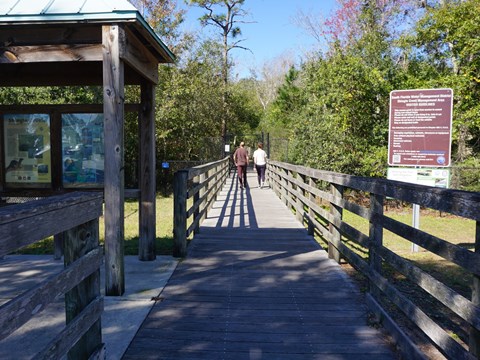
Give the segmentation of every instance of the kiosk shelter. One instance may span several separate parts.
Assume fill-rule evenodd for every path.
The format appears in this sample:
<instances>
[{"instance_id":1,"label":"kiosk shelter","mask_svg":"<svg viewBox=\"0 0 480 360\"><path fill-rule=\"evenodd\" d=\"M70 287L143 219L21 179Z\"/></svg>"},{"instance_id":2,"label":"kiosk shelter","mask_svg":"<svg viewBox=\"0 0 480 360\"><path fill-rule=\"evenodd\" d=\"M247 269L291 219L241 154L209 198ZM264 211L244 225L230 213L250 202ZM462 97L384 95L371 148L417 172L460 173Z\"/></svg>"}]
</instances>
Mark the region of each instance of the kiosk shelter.
<instances>
[{"instance_id":1,"label":"kiosk shelter","mask_svg":"<svg viewBox=\"0 0 480 360\"><path fill-rule=\"evenodd\" d=\"M80 188L103 189L105 206L105 257L106 295L115 296L122 295L125 290L123 249L124 243L124 111L137 111L139 115L139 232L139 259L147 261L155 259L155 90L158 79L158 63L173 63L174 56L134 7L127 0L5 0L0 3L0 86L73 86L90 85L103 86L103 104L96 105L22 106L0 106L0 190L2 194L47 196L57 192ZM125 106L124 101L124 85L139 85L141 90L141 103Z\"/></svg>"}]
</instances>

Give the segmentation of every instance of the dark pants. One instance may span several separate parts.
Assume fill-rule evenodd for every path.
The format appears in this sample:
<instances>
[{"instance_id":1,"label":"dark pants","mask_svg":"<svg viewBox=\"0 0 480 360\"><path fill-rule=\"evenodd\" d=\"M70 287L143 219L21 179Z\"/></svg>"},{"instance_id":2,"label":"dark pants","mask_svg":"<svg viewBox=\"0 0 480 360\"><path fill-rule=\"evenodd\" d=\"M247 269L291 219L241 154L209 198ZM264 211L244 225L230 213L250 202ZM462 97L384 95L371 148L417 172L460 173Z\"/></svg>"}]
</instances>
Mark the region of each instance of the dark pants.
<instances>
[{"instance_id":1,"label":"dark pants","mask_svg":"<svg viewBox=\"0 0 480 360\"><path fill-rule=\"evenodd\" d=\"M237 165L237 172L239 181L241 186L244 187L247 185L247 165Z\"/></svg>"},{"instance_id":2,"label":"dark pants","mask_svg":"<svg viewBox=\"0 0 480 360\"><path fill-rule=\"evenodd\" d=\"M265 182L265 177L266 165L256 165L256 168L258 180L258 184L261 185L261 182Z\"/></svg>"}]
</instances>

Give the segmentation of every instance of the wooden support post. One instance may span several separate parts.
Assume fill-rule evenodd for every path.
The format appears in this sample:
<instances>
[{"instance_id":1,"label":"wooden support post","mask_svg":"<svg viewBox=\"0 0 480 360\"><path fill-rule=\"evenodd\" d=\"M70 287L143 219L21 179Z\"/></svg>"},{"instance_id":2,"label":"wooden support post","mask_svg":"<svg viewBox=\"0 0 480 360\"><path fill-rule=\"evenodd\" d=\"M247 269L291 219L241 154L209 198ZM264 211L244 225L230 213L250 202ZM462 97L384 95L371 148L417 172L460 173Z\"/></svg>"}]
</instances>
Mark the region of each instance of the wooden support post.
<instances>
[{"instance_id":1,"label":"wooden support post","mask_svg":"<svg viewBox=\"0 0 480 360\"><path fill-rule=\"evenodd\" d=\"M288 193L289 181L286 179L289 174L289 171L286 169L281 169L282 172L283 170L284 175L281 179L281 198L284 204L290 209L289 201L288 200L289 196Z\"/></svg>"},{"instance_id":2,"label":"wooden support post","mask_svg":"<svg viewBox=\"0 0 480 360\"><path fill-rule=\"evenodd\" d=\"M64 244L64 237L63 232L62 232L55 235L54 236L54 259L56 260L60 260L63 254Z\"/></svg>"},{"instance_id":3,"label":"wooden support post","mask_svg":"<svg viewBox=\"0 0 480 360\"><path fill-rule=\"evenodd\" d=\"M193 203L196 204L200 199L200 191L199 191L195 193L193 199ZM193 185L194 187L199 185L200 183L200 176L196 176L193 180ZM194 212L193 218L194 216L194 221L198 218L200 211L200 206L198 206ZM198 234L199 232L200 221L199 223L194 229L194 234Z\"/></svg>"},{"instance_id":4,"label":"wooden support post","mask_svg":"<svg viewBox=\"0 0 480 360\"><path fill-rule=\"evenodd\" d=\"M376 272L380 274L382 273L382 259L375 250L383 246L383 226L376 221L374 217L383 215L383 209L384 197L382 196L371 193L370 196L370 211L369 234L369 266ZM376 284L369 283L369 291L374 298L378 300L379 292L375 285Z\"/></svg>"},{"instance_id":5,"label":"wooden support post","mask_svg":"<svg viewBox=\"0 0 480 360\"><path fill-rule=\"evenodd\" d=\"M105 206L105 276L106 296L121 296L125 290L124 259L124 135L124 64L119 55L125 40L123 29L117 25L107 25L102 27L103 57L104 134L105 164L104 194Z\"/></svg>"},{"instance_id":6,"label":"wooden support post","mask_svg":"<svg viewBox=\"0 0 480 360\"><path fill-rule=\"evenodd\" d=\"M314 236L315 234L315 227L313 221L315 214L311 207L309 205L308 215L309 213L308 228L308 234ZM315 203L316 199L316 195L312 194L312 192L309 192L309 200L314 203ZM314 178L309 178L309 185L312 187L316 187L316 183Z\"/></svg>"},{"instance_id":7,"label":"wooden support post","mask_svg":"<svg viewBox=\"0 0 480 360\"><path fill-rule=\"evenodd\" d=\"M304 206L300 196L299 194L296 198L296 219L303 224L304 222L304 214L305 216ZM296 179L300 182L304 184L305 184L305 179L302 175L297 173ZM304 194L303 189L299 186L297 186L297 193L301 193L302 196Z\"/></svg>"},{"instance_id":8,"label":"wooden support post","mask_svg":"<svg viewBox=\"0 0 480 360\"><path fill-rule=\"evenodd\" d=\"M469 337L469 350L472 355L480 360L480 331L471 327ZM472 303L477 306L480 306L480 277L476 275L473 275L472 298ZM475 252L480 254L480 221L476 221L475 247Z\"/></svg>"},{"instance_id":9,"label":"wooden support post","mask_svg":"<svg viewBox=\"0 0 480 360\"><path fill-rule=\"evenodd\" d=\"M340 263L340 253L338 249L330 242L328 244L328 254L329 258L334 259L338 263ZM331 203L330 206L330 211L333 216L337 221L341 221L343 216L343 209L335 204ZM331 194L336 198L343 198L343 186L334 184L331 184L330 189L331 187ZM333 238L341 242L341 235L337 228L331 223L329 223L329 230Z\"/></svg>"},{"instance_id":10,"label":"wooden support post","mask_svg":"<svg viewBox=\"0 0 480 360\"><path fill-rule=\"evenodd\" d=\"M275 169L273 165L271 165L269 160L267 160L266 175L266 179L267 183L272 190L276 193L274 179L275 174L273 173L274 169Z\"/></svg>"},{"instance_id":11,"label":"wooden support post","mask_svg":"<svg viewBox=\"0 0 480 360\"><path fill-rule=\"evenodd\" d=\"M141 109L139 122L140 130L140 193L139 216L139 243L138 256L140 261L150 261L155 260L156 256L155 246L156 236L156 193L155 138L155 105L155 89L154 85L148 82L144 81L141 86Z\"/></svg>"},{"instance_id":12,"label":"wooden support post","mask_svg":"<svg viewBox=\"0 0 480 360\"><path fill-rule=\"evenodd\" d=\"M204 184L206 180L206 173L202 173L199 177L199 182L200 184ZM205 195L206 191L206 188L202 188L199 192L199 197L201 198ZM202 212L205 208L205 203L206 199L204 199L204 200L201 205L200 204L199 211ZM206 214L204 214L200 220L200 224L206 217ZM199 233L199 227L196 232L197 233Z\"/></svg>"},{"instance_id":13,"label":"wooden support post","mask_svg":"<svg viewBox=\"0 0 480 360\"><path fill-rule=\"evenodd\" d=\"M173 257L182 257L186 256L186 238L187 220L186 215L187 203L187 192L188 170L179 170L174 175L174 230L173 228L174 236L174 242Z\"/></svg>"},{"instance_id":14,"label":"wooden support post","mask_svg":"<svg viewBox=\"0 0 480 360\"><path fill-rule=\"evenodd\" d=\"M78 259L99 246L99 223L98 218L64 232L65 247L64 258L65 267L69 265ZM65 294L65 300L66 322L67 324L74 320L76 316L80 314L93 300L100 296L100 270L97 270L78 285ZM90 356L102 343L101 324L100 318L80 339L76 344L68 353L68 359L73 360L88 359Z\"/></svg>"}]
</instances>

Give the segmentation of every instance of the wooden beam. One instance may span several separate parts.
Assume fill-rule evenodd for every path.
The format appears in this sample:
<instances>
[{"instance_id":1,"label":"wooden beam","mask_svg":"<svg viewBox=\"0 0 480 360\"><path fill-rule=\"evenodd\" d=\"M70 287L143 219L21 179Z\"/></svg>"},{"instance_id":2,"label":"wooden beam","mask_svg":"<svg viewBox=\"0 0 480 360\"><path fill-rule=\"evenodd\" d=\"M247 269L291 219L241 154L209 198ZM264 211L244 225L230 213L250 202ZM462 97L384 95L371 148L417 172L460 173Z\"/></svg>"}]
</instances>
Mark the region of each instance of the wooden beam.
<instances>
[{"instance_id":1,"label":"wooden beam","mask_svg":"<svg viewBox=\"0 0 480 360\"><path fill-rule=\"evenodd\" d=\"M5 113L19 112L22 113L50 113L54 112L63 113L103 113L103 104L23 104L21 105L0 105L0 114ZM128 103L130 104L124 104L124 108L126 112L134 112L138 113L140 110L140 104Z\"/></svg>"},{"instance_id":2,"label":"wooden beam","mask_svg":"<svg viewBox=\"0 0 480 360\"><path fill-rule=\"evenodd\" d=\"M55 62L102 61L102 48L101 44L87 44L67 45L63 44L61 45L49 45L27 46L9 46L0 48L0 63L36 63Z\"/></svg>"},{"instance_id":3,"label":"wooden beam","mask_svg":"<svg viewBox=\"0 0 480 360\"><path fill-rule=\"evenodd\" d=\"M150 261L156 258L155 248L156 232L156 192L155 135L155 86L145 80L141 87L141 111L139 115L140 149L140 199L139 222L139 260L146 261Z\"/></svg>"},{"instance_id":4,"label":"wooden beam","mask_svg":"<svg viewBox=\"0 0 480 360\"><path fill-rule=\"evenodd\" d=\"M126 38L126 45L123 53L120 54L121 59L140 74L146 79L155 84L158 84L158 60L154 57L134 34L127 29L125 30Z\"/></svg>"},{"instance_id":5,"label":"wooden beam","mask_svg":"<svg viewBox=\"0 0 480 360\"><path fill-rule=\"evenodd\" d=\"M16 63L0 64L0 86L4 86L8 87L15 86L64 86L97 85L101 86L103 84L102 67L102 61L73 61L69 62L24 63ZM127 66L125 69L125 84L140 85L143 78L134 70Z\"/></svg>"},{"instance_id":6,"label":"wooden beam","mask_svg":"<svg viewBox=\"0 0 480 360\"><path fill-rule=\"evenodd\" d=\"M105 171L104 188L105 210L105 292L107 296L121 296L125 290L124 257L124 142L123 138L124 132L124 64L120 57L121 49L124 45L123 28L117 25L108 25L102 27L103 57L104 116Z\"/></svg>"},{"instance_id":7,"label":"wooden beam","mask_svg":"<svg viewBox=\"0 0 480 360\"><path fill-rule=\"evenodd\" d=\"M156 53L155 57L156 57L159 63L173 63L174 59L171 58L170 54L159 44L155 41L149 41L147 40L145 46L149 48L152 53L154 52ZM137 22L131 25L129 24L129 28L135 29L139 36L145 39L150 39L153 37L151 35L145 27L140 25L141 24Z\"/></svg>"},{"instance_id":8,"label":"wooden beam","mask_svg":"<svg viewBox=\"0 0 480 360\"><path fill-rule=\"evenodd\" d=\"M64 260L65 266L73 265L76 261L90 252L94 251L99 245L99 221L98 218L64 232L65 241ZM86 278L71 290L65 294L65 305L66 321L67 325L75 321L77 317L84 315L83 310L87 308L89 304L93 302L101 296L100 287L100 267L97 270ZM100 345L102 340L101 323L100 316L104 306L101 306L90 321L92 324L89 328L78 331L75 335L83 334L81 337L70 350L68 354L68 359L88 359L91 353ZM59 355L54 353L55 346L52 354Z\"/></svg>"},{"instance_id":9,"label":"wooden beam","mask_svg":"<svg viewBox=\"0 0 480 360\"><path fill-rule=\"evenodd\" d=\"M32 24L23 25L0 26L0 44L3 46L19 46L32 45L55 44L101 44L102 40L101 33L101 27L97 24L60 24L56 25L48 24L35 26L35 31L32 31Z\"/></svg>"}]
</instances>

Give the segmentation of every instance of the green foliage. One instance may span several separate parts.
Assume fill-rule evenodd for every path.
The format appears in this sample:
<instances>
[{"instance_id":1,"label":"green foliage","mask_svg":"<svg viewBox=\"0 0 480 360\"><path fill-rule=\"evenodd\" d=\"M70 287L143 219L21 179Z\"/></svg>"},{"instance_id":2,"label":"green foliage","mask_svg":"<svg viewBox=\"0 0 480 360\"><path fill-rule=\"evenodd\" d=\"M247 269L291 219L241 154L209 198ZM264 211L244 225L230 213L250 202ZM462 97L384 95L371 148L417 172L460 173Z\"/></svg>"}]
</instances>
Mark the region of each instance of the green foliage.
<instances>
[{"instance_id":1,"label":"green foliage","mask_svg":"<svg viewBox=\"0 0 480 360\"><path fill-rule=\"evenodd\" d=\"M478 170L480 167L480 158L476 157L469 157L459 165L454 168L452 174L452 182L456 188L463 190L480 192L480 171Z\"/></svg>"},{"instance_id":2,"label":"green foliage","mask_svg":"<svg viewBox=\"0 0 480 360\"><path fill-rule=\"evenodd\" d=\"M158 159L164 159L209 161L217 159L223 155L222 149L221 128L224 111L223 103L224 97L222 73L222 56L220 44L212 41L207 41L191 49L190 53L180 60L180 65L176 67L165 67L160 69L160 82L157 92L157 129ZM251 85L247 80L229 85L226 101L227 110L226 115L230 133L249 132L258 125L261 109Z\"/></svg>"},{"instance_id":3,"label":"green foliage","mask_svg":"<svg viewBox=\"0 0 480 360\"><path fill-rule=\"evenodd\" d=\"M194 35L177 33L184 13L176 9L176 0L132 0L151 24L176 51L178 61L175 66L160 66L156 97L156 126L157 160L211 161L223 155L221 135L228 129L229 134L244 134L262 131L269 133L281 149L270 149L284 160L322 169L368 176L385 176L387 162L389 92L397 89L452 88L454 92L453 139L454 165L460 169L478 168L480 145L480 30L480 2L476 0L452 0L430 1L424 10L415 1L405 0L390 2L370 0L364 1L341 1L344 7L325 23L326 28L317 32L332 40L322 53L309 54L302 64L288 69L281 85L267 82L268 78L233 80L230 71L233 65L228 51L240 47L238 19L247 14L243 9L245 1L210 0L191 0L186 2L204 9L203 24L214 25L221 35L218 39L199 41ZM103 99L101 87L0 88L0 104L36 104L101 103ZM125 125L125 169L128 186L135 186L137 179L138 145L138 120L136 114L127 114ZM463 171L457 186L466 189L477 189L478 178L474 172ZM139 102L139 88L132 86L125 89L126 102Z\"/></svg>"},{"instance_id":4,"label":"green foliage","mask_svg":"<svg viewBox=\"0 0 480 360\"><path fill-rule=\"evenodd\" d=\"M8 87L0 88L0 104L5 105L39 104L97 104L103 102L103 94L100 87L90 86L63 86L61 87Z\"/></svg>"},{"instance_id":5,"label":"green foliage","mask_svg":"<svg viewBox=\"0 0 480 360\"><path fill-rule=\"evenodd\" d=\"M425 10L408 1L399 1L394 7L382 2L373 1L355 2L356 6L336 12L338 18L329 19L327 25L332 27L317 32L329 35L330 43L325 54L310 57L300 68L290 70L278 92L276 100L268 107L266 123L270 129L287 129L292 147L289 161L322 169L368 176L385 176L387 164L389 92L398 89L449 88L454 89L453 144L456 165L460 164L471 155L478 157L480 146L480 105L478 101L480 86L480 41L480 2L476 0L429 2L430 6ZM403 36L398 36L400 31L392 25L401 23L408 17L412 21L413 27L403 26ZM473 188L468 185L477 181L466 176L463 188ZM340 24L348 19L349 28L345 30Z\"/></svg>"},{"instance_id":6,"label":"green foliage","mask_svg":"<svg viewBox=\"0 0 480 360\"><path fill-rule=\"evenodd\" d=\"M291 161L309 166L333 171L346 172L361 175L382 175L385 171L379 164L386 162L386 152L382 150L387 146L388 134L388 100L395 74L393 61L389 55L385 34L378 24L373 13L367 8L359 21L363 21L365 31L352 46L344 48L334 44L329 54L309 61L299 70L292 69L286 76L284 84L279 90L272 113L277 117L277 123L287 126L291 131L290 136L293 147Z\"/></svg>"},{"instance_id":7,"label":"green foliage","mask_svg":"<svg viewBox=\"0 0 480 360\"><path fill-rule=\"evenodd\" d=\"M417 23L415 35L409 44L417 50L413 52L415 67L410 68L409 76L417 78L418 85L445 87L453 88L454 94L453 140L456 153L456 161L463 161L468 155L468 145L472 136L479 133L480 125L480 105L478 101L480 94L480 55L480 44L478 40L480 36L480 2L476 0L469 0L461 1L451 0L441 2L428 10L424 17ZM423 69L430 69L430 71L421 72L416 71L418 62Z\"/></svg>"}]
</instances>

